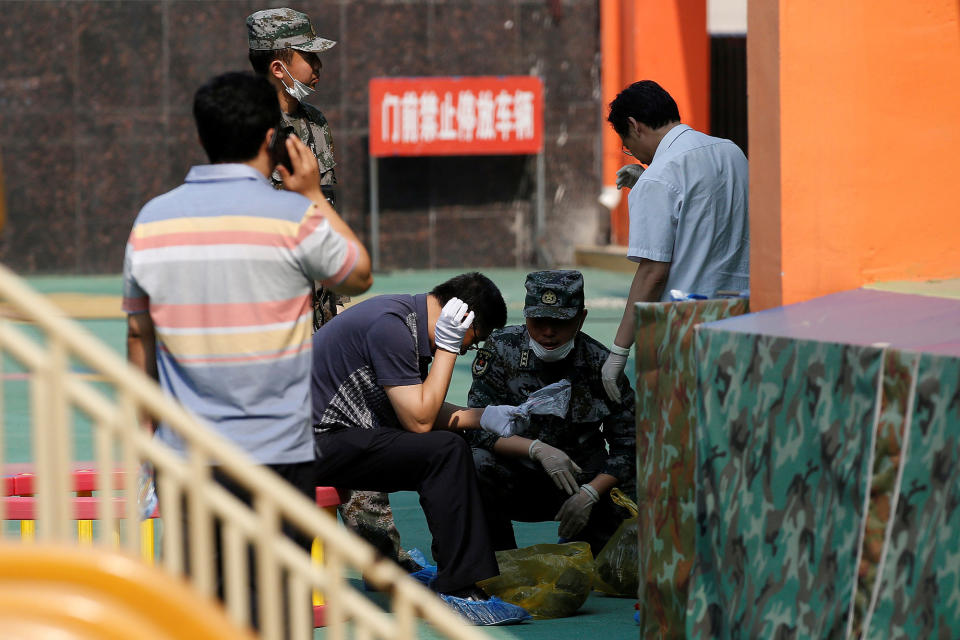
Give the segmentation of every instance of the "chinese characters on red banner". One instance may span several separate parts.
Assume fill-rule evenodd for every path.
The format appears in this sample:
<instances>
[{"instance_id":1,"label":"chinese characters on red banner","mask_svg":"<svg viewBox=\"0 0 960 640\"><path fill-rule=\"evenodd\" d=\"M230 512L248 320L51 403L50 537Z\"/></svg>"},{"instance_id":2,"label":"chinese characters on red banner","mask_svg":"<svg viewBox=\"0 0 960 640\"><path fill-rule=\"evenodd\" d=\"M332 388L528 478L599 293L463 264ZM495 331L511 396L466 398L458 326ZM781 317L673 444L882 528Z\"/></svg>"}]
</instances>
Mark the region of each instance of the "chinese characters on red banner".
<instances>
[{"instance_id":1,"label":"chinese characters on red banner","mask_svg":"<svg viewBox=\"0 0 960 640\"><path fill-rule=\"evenodd\" d=\"M542 84L539 78L528 76L508 76L504 77L480 77L373 79L370 83L370 153L374 156L401 155L453 155L538 153L542 146Z\"/></svg>"}]
</instances>

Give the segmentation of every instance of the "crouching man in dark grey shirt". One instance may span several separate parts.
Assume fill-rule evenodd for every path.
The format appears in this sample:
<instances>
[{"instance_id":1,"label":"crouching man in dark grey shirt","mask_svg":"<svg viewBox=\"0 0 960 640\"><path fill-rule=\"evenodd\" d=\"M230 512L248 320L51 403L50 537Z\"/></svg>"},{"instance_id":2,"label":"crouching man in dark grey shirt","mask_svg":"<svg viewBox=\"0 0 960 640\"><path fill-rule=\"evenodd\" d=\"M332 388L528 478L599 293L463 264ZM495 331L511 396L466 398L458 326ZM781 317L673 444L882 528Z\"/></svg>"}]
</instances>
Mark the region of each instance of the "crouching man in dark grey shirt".
<instances>
[{"instance_id":1,"label":"crouching man in dark grey shirt","mask_svg":"<svg viewBox=\"0 0 960 640\"><path fill-rule=\"evenodd\" d=\"M491 624L489 615L471 616L471 609L451 601L450 597L473 600L482 607L488 602L476 582L499 574L486 525L469 445L455 430L481 428L504 437L512 434L514 426L508 412L458 407L444 402L457 356L478 345L494 330L506 325L506 306L496 285L480 273L462 274L434 288L428 295L379 295L346 309L314 335L311 380L318 484L352 489L388 492L416 490L434 539L438 575L432 587L476 624ZM517 607L513 616L523 620L525 612ZM512 606L498 601L495 609Z\"/></svg>"}]
</instances>

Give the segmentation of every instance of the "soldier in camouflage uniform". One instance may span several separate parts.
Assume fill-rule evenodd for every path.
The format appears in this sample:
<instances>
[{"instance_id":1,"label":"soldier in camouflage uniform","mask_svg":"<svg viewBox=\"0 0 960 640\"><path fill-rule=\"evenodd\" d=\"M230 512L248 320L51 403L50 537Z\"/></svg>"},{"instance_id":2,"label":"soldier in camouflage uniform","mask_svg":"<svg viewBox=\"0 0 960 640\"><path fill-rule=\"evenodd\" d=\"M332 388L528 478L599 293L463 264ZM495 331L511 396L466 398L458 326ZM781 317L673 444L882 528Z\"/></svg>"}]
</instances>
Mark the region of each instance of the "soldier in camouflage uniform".
<instances>
[{"instance_id":1,"label":"soldier in camouflage uniform","mask_svg":"<svg viewBox=\"0 0 960 640\"><path fill-rule=\"evenodd\" d=\"M303 100L314 91L322 65L318 54L333 47L336 42L317 36L307 14L287 8L259 10L246 19L250 62L256 72L267 77L276 90L281 107L282 126L290 129L311 149L319 164L321 189L332 206L336 207L334 145L328 122L320 110ZM400 550L400 537L394 523L387 494L356 491L339 512L346 525L411 572L421 567ZM337 314L337 306L350 298L339 297L318 287L315 296L315 331ZM274 172L272 178L275 187L282 188L279 172Z\"/></svg>"},{"instance_id":2,"label":"soldier in camouflage uniform","mask_svg":"<svg viewBox=\"0 0 960 640\"><path fill-rule=\"evenodd\" d=\"M307 14L285 8L257 11L246 19L249 44L249 58L256 73L266 76L276 90L281 106L283 127L289 127L309 147L316 157L319 165L321 188L332 206L336 207L334 187L337 183L335 173L334 146L328 123L322 111L302 100L314 92L322 65L318 54L334 46L336 42L316 36ZM273 177L275 186L282 186L279 176L276 172Z\"/></svg>"},{"instance_id":3,"label":"soldier in camouflage uniform","mask_svg":"<svg viewBox=\"0 0 960 640\"><path fill-rule=\"evenodd\" d=\"M579 271L542 271L529 274L526 280L525 325L510 326L492 333L478 352L472 367L473 379L468 402L471 407L521 404L531 392L565 378L573 385L567 417L532 416L529 424L517 427L516 435L504 439L488 433L470 433L478 479L495 550L516 548L512 520L532 522L558 520L561 539L588 541L596 555L628 514L612 503L607 494L617 484L631 496L635 490L635 446L634 397L625 374L620 374L621 401L613 401L606 395L599 371L609 352L603 345L580 330L587 313L584 304L583 278Z\"/></svg>"}]
</instances>

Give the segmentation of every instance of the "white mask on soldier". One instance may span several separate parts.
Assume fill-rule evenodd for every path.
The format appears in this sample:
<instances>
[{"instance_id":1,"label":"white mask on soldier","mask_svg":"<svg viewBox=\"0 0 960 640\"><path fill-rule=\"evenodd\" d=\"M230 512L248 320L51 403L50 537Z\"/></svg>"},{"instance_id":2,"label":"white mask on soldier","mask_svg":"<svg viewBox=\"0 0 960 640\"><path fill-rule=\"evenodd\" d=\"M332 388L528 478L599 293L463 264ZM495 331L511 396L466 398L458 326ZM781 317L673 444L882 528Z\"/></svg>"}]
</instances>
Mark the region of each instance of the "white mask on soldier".
<instances>
[{"instance_id":1,"label":"white mask on soldier","mask_svg":"<svg viewBox=\"0 0 960 640\"><path fill-rule=\"evenodd\" d=\"M281 81L287 93L299 102L315 92L315 89L308 86L293 77L282 61L280 63L284 70L293 82L293 87L289 87L281 78Z\"/></svg>"},{"instance_id":2,"label":"white mask on soldier","mask_svg":"<svg viewBox=\"0 0 960 640\"><path fill-rule=\"evenodd\" d=\"M552 349L547 349L531 337L529 340L529 345L537 358L545 362L556 362L561 360L568 356L572 350L574 346L576 335L571 340Z\"/></svg>"}]
</instances>

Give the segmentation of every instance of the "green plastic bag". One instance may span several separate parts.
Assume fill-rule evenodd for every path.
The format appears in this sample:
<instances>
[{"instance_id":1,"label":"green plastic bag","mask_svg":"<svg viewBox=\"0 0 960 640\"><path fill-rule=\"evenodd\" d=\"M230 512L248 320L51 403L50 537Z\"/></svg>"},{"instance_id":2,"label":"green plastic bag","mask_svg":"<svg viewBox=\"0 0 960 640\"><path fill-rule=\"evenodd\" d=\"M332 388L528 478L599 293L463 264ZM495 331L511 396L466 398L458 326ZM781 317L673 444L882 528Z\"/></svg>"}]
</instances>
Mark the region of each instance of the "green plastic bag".
<instances>
[{"instance_id":1,"label":"green plastic bag","mask_svg":"<svg viewBox=\"0 0 960 640\"><path fill-rule=\"evenodd\" d=\"M616 487L611 492L610 497L617 504L628 510L632 517L624 520L598 555L595 562L596 578L594 588L607 594L626 597L637 597L639 588L638 521L638 506Z\"/></svg>"},{"instance_id":2,"label":"green plastic bag","mask_svg":"<svg viewBox=\"0 0 960 640\"><path fill-rule=\"evenodd\" d=\"M562 544L538 544L524 548L496 552L500 575L477 583L487 593L524 608L536 619L555 618L570 616L582 606L590 593L593 583L593 558L588 544L582 541Z\"/></svg>"}]
</instances>

